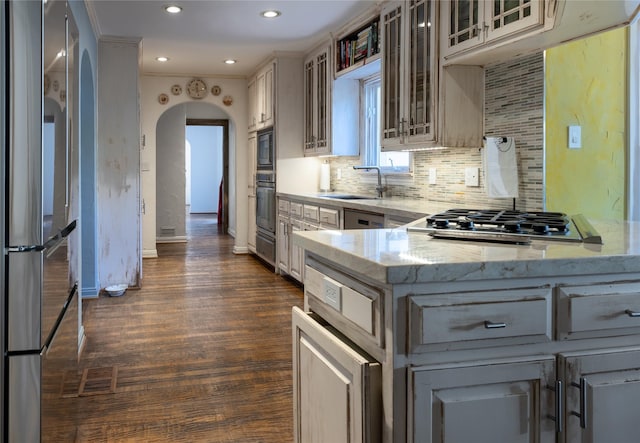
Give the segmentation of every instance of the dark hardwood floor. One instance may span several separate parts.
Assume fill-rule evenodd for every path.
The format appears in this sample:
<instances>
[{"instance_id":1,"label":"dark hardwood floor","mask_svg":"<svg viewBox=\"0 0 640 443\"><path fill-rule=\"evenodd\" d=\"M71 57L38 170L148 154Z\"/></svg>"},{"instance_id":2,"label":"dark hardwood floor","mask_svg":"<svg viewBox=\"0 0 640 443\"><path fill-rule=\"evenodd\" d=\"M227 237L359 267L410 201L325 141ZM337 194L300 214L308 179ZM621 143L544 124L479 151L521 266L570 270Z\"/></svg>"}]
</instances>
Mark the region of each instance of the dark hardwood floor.
<instances>
[{"instance_id":1,"label":"dark hardwood floor","mask_svg":"<svg viewBox=\"0 0 640 443\"><path fill-rule=\"evenodd\" d=\"M61 442L239 442L284 443L292 441L291 307L302 306L302 290L290 281L275 274L251 255L232 254L233 238L218 232L216 221L209 216L190 216L187 244L158 244L159 259L144 259L142 289L128 290L123 297L102 296L93 300L84 300L84 323L87 339L80 363L80 373L86 380L78 394L59 398L59 418L43 429L43 440Z\"/></svg>"}]
</instances>

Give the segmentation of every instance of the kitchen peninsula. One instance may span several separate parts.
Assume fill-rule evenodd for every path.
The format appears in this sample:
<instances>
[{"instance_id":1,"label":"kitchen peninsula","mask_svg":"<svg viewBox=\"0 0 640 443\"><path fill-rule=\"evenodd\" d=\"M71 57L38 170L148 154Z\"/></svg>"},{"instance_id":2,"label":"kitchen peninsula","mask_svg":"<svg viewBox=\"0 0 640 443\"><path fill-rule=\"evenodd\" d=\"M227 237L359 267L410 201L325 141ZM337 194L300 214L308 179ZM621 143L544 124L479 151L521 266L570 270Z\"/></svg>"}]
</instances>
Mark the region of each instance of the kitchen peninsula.
<instances>
[{"instance_id":1,"label":"kitchen peninsula","mask_svg":"<svg viewBox=\"0 0 640 443\"><path fill-rule=\"evenodd\" d=\"M293 309L295 441L429 442L488 441L530 442L629 441L636 440L637 402L640 397L640 224L629 222L592 222L604 244L535 240L528 244L509 244L431 238L427 233L409 231L404 227L393 229L295 232L291 241L305 251L305 312Z\"/></svg>"}]
</instances>

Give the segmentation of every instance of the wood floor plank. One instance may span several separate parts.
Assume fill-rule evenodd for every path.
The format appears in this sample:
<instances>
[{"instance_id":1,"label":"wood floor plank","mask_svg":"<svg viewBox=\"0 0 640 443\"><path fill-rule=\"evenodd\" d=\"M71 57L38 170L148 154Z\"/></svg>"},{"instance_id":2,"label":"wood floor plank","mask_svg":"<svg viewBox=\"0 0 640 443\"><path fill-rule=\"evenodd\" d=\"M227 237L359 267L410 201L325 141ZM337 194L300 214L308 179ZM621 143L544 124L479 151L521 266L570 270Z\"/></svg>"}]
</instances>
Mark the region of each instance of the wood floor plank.
<instances>
[{"instance_id":1,"label":"wood floor plank","mask_svg":"<svg viewBox=\"0 0 640 443\"><path fill-rule=\"evenodd\" d=\"M209 216L190 216L189 221L189 242L181 244L158 244L158 259L144 259L144 283L139 291L130 289L121 297L102 296L94 300L85 300L83 312L87 341L79 366L80 373L88 368L117 368L114 393L57 399L56 419L43 424L43 441L60 442L133 442L286 443L292 441L291 307L303 305L302 288L275 274L252 256L232 254L233 239L219 232Z\"/></svg>"}]
</instances>

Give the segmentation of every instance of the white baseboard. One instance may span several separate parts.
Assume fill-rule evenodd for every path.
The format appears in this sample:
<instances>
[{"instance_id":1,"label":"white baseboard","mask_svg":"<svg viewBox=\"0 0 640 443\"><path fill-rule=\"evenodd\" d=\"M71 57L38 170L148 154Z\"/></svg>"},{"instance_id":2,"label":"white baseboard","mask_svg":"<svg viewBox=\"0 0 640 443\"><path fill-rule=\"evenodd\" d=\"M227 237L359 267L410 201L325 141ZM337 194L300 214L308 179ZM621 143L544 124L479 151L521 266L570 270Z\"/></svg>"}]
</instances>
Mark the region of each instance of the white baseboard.
<instances>
[{"instance_id":1,"label":"white baseboard","mask_svg":"<svg viewBox=\"0 0 640 443\"><path fill-rule=\"evenodd\" d=\"M156 243L186 243L187 241L187 237L185 236L174 236L170 237L157 237L156 239Z\"/></svg>"},{"instance_id":2,"label":"white baseboard","mask_svg":"<svg viewBox=\"0 0 640 443\"><path fill-rule=\"evenodd\" d=\"M145 258L158 258L158 254L157 249L145 249L144 248L142 257Z\"/></svg>"},{"instance_id":3,"label":"white baseboard","mask_svg":"<svg viewBox=\"0 0 640 443\"><path fill-rule=\"evenodd\" d=\"M240 247L234 246L233 251L234 254L248 254L249 252L249 251L248 247Z\"/></svg>"}]
</instances>

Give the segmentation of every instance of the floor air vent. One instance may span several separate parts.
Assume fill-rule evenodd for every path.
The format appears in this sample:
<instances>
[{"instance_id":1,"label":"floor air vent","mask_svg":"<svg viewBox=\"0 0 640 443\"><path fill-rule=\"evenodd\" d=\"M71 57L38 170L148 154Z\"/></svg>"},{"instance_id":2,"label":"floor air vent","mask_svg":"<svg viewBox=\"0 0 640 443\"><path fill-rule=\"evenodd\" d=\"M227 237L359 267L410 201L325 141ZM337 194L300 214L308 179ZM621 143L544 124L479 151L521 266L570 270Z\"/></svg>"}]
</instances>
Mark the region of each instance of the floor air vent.
<instances>
[{"instance_id":1,"label":"floor air vent","mask_svg":"<svg viewBox=\"0 0 640 443\"><path fill-rule=\"evenodd\" d=\"M117 382L117 376L118 372L117 367L105 367L101 368L90 368L84 369L78 392L78 396L84 396L108 394L115 393Z\"/></svg>"}]
</instances>

